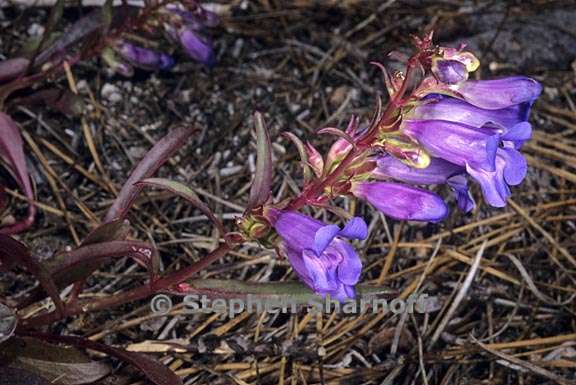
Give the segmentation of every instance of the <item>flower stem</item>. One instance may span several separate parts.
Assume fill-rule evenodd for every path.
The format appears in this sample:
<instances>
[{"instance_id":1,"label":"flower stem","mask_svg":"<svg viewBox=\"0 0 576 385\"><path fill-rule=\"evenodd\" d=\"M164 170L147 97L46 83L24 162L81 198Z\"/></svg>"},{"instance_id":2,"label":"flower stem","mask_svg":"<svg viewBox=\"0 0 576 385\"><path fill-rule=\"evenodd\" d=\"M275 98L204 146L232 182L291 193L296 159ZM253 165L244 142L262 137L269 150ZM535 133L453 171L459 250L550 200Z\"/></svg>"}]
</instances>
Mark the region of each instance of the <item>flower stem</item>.
<instances>
[{"instance_id":1,"label":"flower stem","mask_svg":"<svg viewBox=\"0 0 576 385\"><path fill-rule=\"evenodd\" d=\"M181 283L220 258L227 254L233 248L232 244L224 243L200 260L189 266L172 273L147 285L143 285L119 294L106 297L101 299L86 301L76 301L67 304L63 313L55 311L30 318L22 320L18 329L28 329L53 323L67 317L109 308L135 301L142 300L159 292L161 292Z\"/></svg>"}]
</instances>

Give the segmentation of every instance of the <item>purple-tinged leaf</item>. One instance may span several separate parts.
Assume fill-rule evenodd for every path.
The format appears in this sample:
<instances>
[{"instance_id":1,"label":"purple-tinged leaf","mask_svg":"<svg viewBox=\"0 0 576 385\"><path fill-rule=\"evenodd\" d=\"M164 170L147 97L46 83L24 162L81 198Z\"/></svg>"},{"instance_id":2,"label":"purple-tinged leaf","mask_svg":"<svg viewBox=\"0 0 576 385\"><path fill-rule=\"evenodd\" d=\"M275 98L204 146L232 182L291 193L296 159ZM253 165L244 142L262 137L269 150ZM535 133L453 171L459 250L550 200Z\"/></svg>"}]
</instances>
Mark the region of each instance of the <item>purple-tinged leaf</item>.
<instances>
[{"instance_id":1,"label":"purple-tinged leaf","mask_svg":"<svg viewBox=\"0 0 576 385\"><path fill-rule=\"evenodd\" d=\"M139 263L150 269L153 273L157 266L158 254L157 250L148 243L139 241L109 241L105 242L89 244L57 256L59 262L51 269L57 282L61 284L62 278L74 277L78 278L77 273L83 270L84 264L98 260L128 256L133 258Z\"/></svg>"},{"instance_id":2,"label":"purple-tinged leaf","mask_svg":"<svg viewBox=\"0 0 576 385\"><path fill-rule=\"evenodd\" d=\"M19 186L30 201L34 200L34 195L27 169L22 140L19 129L16 124L9 116L0 111L0 158L6 165ZM12 234L23 231L33 224L36 211L36 207L32 204L30 204L27 217L22 221L12 225L0 228L0 234Z\"/></svg>"},{"instance_id":3,"label":"purple-tinged leaf","mask_svg":"<svg viewBox=\"0 0 576 385\"><path fill-rule=\"evenodd\" d=\"M0 62L0 83L2 83L16 78L24 74L28 68L30 63L29 59L23 58L13 58L15 59L10 59Z\"/></svg>"},{"instance_id":4,"label":"purple-tinged leaf","mask_svg":"<svg viewBox=\"0 0 576 385\"><path fill-rule=\"evenodd\" d=\"M251 209L264 204L268 199L271 193L272 175L272 149L268 130L261 113L257 112L254 115L256 132L257 146L257 153L256 168L253 182L251 187L248 208Z\"/></svg>"},{"instance_id":5,"label":"purple-tinged leaf","mask_svg":"<svg viewBox=\"0 0 576 385\"><path fill-rule=\"evenodd\" d=\"M345 132L333 127L327 127L321 129L317 131L317 133L322 134L327 134L334 135L345 140L349 143L355 148L356 146L354 139L348 134Z\"/></svg>"},{"instance_id":6,"label":"purple-tinged leaf","mask_svg":"<svg viewBox=\"0 0 576 385\"><path fill-rule=\"evenodd\" d=\"M143 187L142 185L137 185L137 182L150 177L178 150L184 145L189 137L196 129L188 127L181 127L169 133L152 147L131 173L128 179L122 188L118 196L104 218L104 222L110 222L116 219L123 219L139 193Z\"/></svg>"},{"instance_id":7,"label":"purple-tinged leaf","mask_svg":"<svg viewBox=\"0 0 576 385\"><path fill-rule=\"evenodd\" d=\"M290 132L286 132L281 135L283 136L291 141L296 147L300 157L303 170L303 174L305 182L309 182L312 176L310 168L308 161L308 157L304 143L294 134Z\"/></svg>"},{"instance_id":8,"label":"purple-tinged leaf","mask_svg":"<svg viewBox=\"0 0 576 385\"><path fill-rule=\"evenodd\" d=\"M70 52L71 49L81 43L89 40L99 32L103 24L102 10L99 7L77 21L64 32L60 38L41 52L33 61L34 67L39 67L52 60L57 61ZM125 25L128 19L137 15L139 11L136 7L121 6L116 8L113 16L111 29L117 26Z\"/></svg>"},{"instance_id":9,"label":"purple-tinged leaf","mask_svg":"<svg viewBox=\"0 0 576 385\"><path fill-rule=\"evenodd\" d=\"M17 324L17 317L13 309L2 303L0 303L0 344L10 338L13 334L16 328Z\"/></svg>"},{"instance_id":10,"label":"purple-tinged leaf","mask_svg":"<svg viewBox=\"0 0 576 385\"><path fill-rule=\"evenodd\" d=\"M108 375L112 369L106 363L93 360L77 349L55 345L30 337L16 337L2 345L2 355L7 356L10 361L9 366L27 370L56 384L69 385L76 385L92 383Z\"/></svg>"},{"instance_id":11,"label":"purple-tinged leaf","mask_svg":"<svg viewBox=\"0 0 576 385\"><path fill-rule=\"evenodd\" d=\"M84 260L73 264L71 260L66 262L74 265L66 268L60 264L65 262L66 254L58 254L53 262L49 263L47 267L50 271L57 287L61 289L71 284L75 285L74 292L80 292L86 278L101 266L104 258L122 257L129 254L123 251L111 256L108 254L100 258L94 257L88 254L84 254ZM81 243L81 247L94 244L104 244L111 241L122 241L126 239L130 230L129 222L125 220L117 220L108 223L102 224L87 235ZM23 308L43 299L46 297L46 293L41 288L37 288L30 293L24 300L19 303L19 308ZM82 253L86 252L83 249ZM153 256L155 255L153 250Z\"/></svg>"},{"instance_id":12,"label":"purple-tinged leaf","mask_svg":"<svg viewBox=\"0 0 576 385\"><path fill-rule=\"evenodd\" d=\"M51 342L57 342L82 348L98 351L117 358L134 366L140 370L149 380L157 385L182 385L182 382L178 376L168 368L162 364L140 353L130 352L92 341L86 338L71 336L60 336L35 333L30 332L29 335Z\"/></svg>"},{"instance_id":13,"label":"purple-tinged leaf","mask_svg":"<svg viewBox=\"0 0 576 385\"><path fill-rule=\"evenodd\" d=\"M29 249L20 242L4 234L0 234L0 270L15 268L18 264L22 266L39 281L42 287L53 301L57 309L63 313L64 309L64 304L60 298L58 289L48 270L31 255Z\"/></svg>"},{"instance_id":14,"label":"purple-tinged leaf","mask_svg":"<svg viewBox=\"0 0 576 385\"><path fill-rule=\"evenodd\" d=\"M88 234L81 243L81 246L86 246L86 245L111 241L125 240L129 234L130 230L130 222L127 220L117 220L102 224L97 227Z\"/></svg>"},{"instance_id":15,"label":"purple-tinged leaf","mask_svg":"<svg viewBox=\"0 0 576 385\"><path fill-rule=\"evenodd\" d=\"M44 378L28 370L18 368L6 367L0 367L0 385L55 385L48 381Z\"/></svg>"},{"instance_id":16,"label":"purple-tinged leaf","mask_svg":"<svg viewBox=\"0 0 576 385\"><path fill-rule=\"evenodd\" d=\"M190 187L183 183L167 179L159 178L149 178L138 182L138 185L143 185L160 188L171 192L185 199L207 216L217 228L220 234L223 238L226 232L221 221L217 218L206 204L202 202L195 192Z\"/></svg>"},{"instance_id":17,"label":"purple-tinged leaf","mask_svg":"<svg viewBox=\"0 0 576 385\"><path fill-rule=\"evenodd\" d=\"M370 64L377 66L381 71L383 75L384 80L390 99L394 97L397 90L388 71L384 65L378 62L370 62Z\"/></svg>"}]
</instances>

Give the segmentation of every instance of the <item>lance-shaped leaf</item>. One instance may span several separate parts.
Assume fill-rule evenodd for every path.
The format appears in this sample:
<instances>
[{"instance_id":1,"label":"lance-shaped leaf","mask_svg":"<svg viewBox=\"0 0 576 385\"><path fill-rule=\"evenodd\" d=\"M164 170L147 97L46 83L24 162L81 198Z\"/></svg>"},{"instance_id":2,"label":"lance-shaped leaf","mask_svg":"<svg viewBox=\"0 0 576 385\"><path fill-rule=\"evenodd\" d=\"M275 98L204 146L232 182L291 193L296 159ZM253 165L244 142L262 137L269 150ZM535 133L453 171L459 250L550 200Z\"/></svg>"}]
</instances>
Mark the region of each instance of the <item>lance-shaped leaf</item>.
<instances>
[{"instance_id":1,"label":"lance-shaped leaf","mask_svg":"<svg viewBox=\"0 0 576 385\"><path fill-rule=\"evenodd\" d=\"M25 245L5 234L0 234L0 270L9 269L18 265L22 266L39 281L42 287L53 301L57 309L63 314L64 306L59 296L59 291L48 270L31 255L29 250Z\"/></svg>"},{"instance_id":2,"label":"lance-shaped leaf","mask_svg":"<svg viewBox=\"0 0 576 385\"><path fill-rule=\"evenodd\" d=\"M300 157L303 170L303 174L305 183L309 182L312 176L309 163L308 162L308 157L304 143L294 134L289 132L286 132L281 135L283 136L291 141L296 147Z\"/></svg>"},{"instance_id":3,"label":"lance-shaped leaf","mask_svg":"<svg viewBox=\"0 0 576 385\"><path fill-rule=\"evenodd\" d=\"M102 9L98 8L78 20L63 33L61 37L48 46L33 59L33 65L37 68L51 60L57 60L63 57L71 51L71 49L84 42L88 41L100 31L103 25L103 20ZM111 28L115 28L117 26L126 25L129 19L137 16L139 12L138 8L123 5L115 9L112 19Z\"/></svg>"},{"instance_id":4,"label":"lance-shaped leaf","mask_svg":"<svg viewBox=\"0 0 576 385\"><path fill-rule=\"evenodd\" d=\"M251 209L263 205L268 199L271 193L272 175L272 149L268 130L261 113L257 112L254 115L257 144L257 155L256 168L253 182L251 188L248 209Z\"/></svg>"},{"instance_id":5,"label":"lance-shaped leaf","mask_svg":"<svg viewBox=\"0 0 576 385\"><path fill-rule=\"evenodd\" d=\"M254 299L269 300L277 303L282 301L286 301L297 304L309 304L315 302L322 301L323 297L316 294L306 285L298 281L284 282L249 282L237 280L200 279L202 280L191 280L187 281L188 289L173 294L186 294L191 293L205 295L209 298L226 298L245 299L249 296ZM356 288L357 297L363 299L376 297L391 298L399 293L392 291L388 288L363 285L357 285Z\"/></svg>"},{"instance_id":6,"label":"lance-shaped leaf","mask_svg":"<svg viewBox=\"0 0 576 385\"><path fill-rule=\"evenodd\" d=\"M143 185L160 188L171 192L185 199L207 216L217 228L223 238L226 232L221 221L217 218L206 204L202 202L198 196L190 187L185 184L180 182L162 178L149 178L137 183L139 185Z\"/></svg>"},{"instance_id":7,"label":"lance-shaped leaf","mask_svg":"<svg viewBox=\"0 0 576 385\"><path fill-rule=\"evenodd\" d=\"M93 230L85 237L81 243L82 247L91 244L105 242L110 241L125 240L129 234L130 230L130 222L127 220L117 220L101 224Z\"/></svg>"},{"instance_id":8,"label":"lance-shaped leaf","mask_svg":"<svg viewBox=\"0 0 576 385\"><path fill-rule=\"evenodd\" d=\"M106 0L102 8L102 36L106 37L112 24L113 18L113 5L114 1L112 0Z\"/></svg>"},{"instance_id":9,"label":"lance-shaped leaf","mask_svg":"<svg viewBox=\"0 0 576 385\"><path fill-rule=\"evenodd\" d=\"M24 58L13 58L15 59L10 59L0 62L0 83L8 81L18 77L24 74L28 68L30 63L28 59Z\"/></svg>"},{"instance_id":10,"label":"lance-shaped leaf","mask_svg":"<svg viewBox=\"0 0 576 385\"><path fill-rule=\"evenodd\" d=\"M355 148L356 146L354 139L347 133L337 128L331 127L327 127L321 129L317 131L317 133L322 134L327 134L334 135L345 140Z\"/></svg>"},{"instance_id":11,"label":"lance-shaped leaf","mask_svg":"<svg viewBox=\"0 0 576 385\"><path fill-rule=\"evenodd\" d=\"M377 66L381 71L383 75L384 80L390 99L394 97L397 90L395 86L388 71L384 65L378 62L370 62L370 64Z\"/></svg>"},{"instance_id":12,"label":"lance-shaped leaf","mask_svg":"<svg viewBox=\"0 0 576 385\"><path fill-rule=\"evenodd\" d=\"M56 281L61 285L63 281L67 281L66 277L72 277L81 270L88 270L75 268L75 267L92 261L127 256L133 258L139 263L146 267L154 273L156 273L158 257L158 253L156 249L148 243L139 241L109 241L105 242L89 244L63 254L56 257L59 261L57 266L52 269Z\"/></svg>"},{"instance_id":13,"label":"lance-shaped leaf","mask_svg":"<svg viewBox=\"0 0 576 385\"><path fill-rule=\"evenodd\" d=\"M77 349L50 344L30 337L16 337L2 344L2 354L8 362L10 367L27 370L40 376L55 384L76 385L92 383L108 375L112 369L108 365L102 362L94 361Z\"/></svg>"},{"instance_id":14,"label":"lance-shaped leaf","mask_svg":"<svg viewBox=\"0 0 576 385\"><path fill-rule=\"evenodd\" d=\"M30 332L29 335L51 342L57 342L85 349L89 349L101 352L113 357L117 358L134 366L140 370L150 381L157 385L182 385L180 378L164 365L142 354L127 351L92 341L86 338L70 336L62 336L34 333Z\"/></svg>"},{"instance_id":15,"label":"lance-shaped leaf","mask_svg":"<svg viewBox=\"0 0 576 385\"><path fill-rule=\"evenodd\" d=\"M151 281L155 280L158 274L159 264L158 250L148 243L139 241L107 241L99 243L92 243L78 248L74 250L56 255L55 260L49 263L48 268L52 278L57 288L62 289L73 283L77 283L81 286L82 282L105 262L113 258L117 258L130 257L134 259L140 264L147 268L150 274ZM19 303L18 307L23 308L43 299L46 295L46 291L37 289ZM2 256L0 248L0 258Z\"/></svg>"},{"instance_id":16,"label":"lance-shaped leaf","mask_svg":"<svg viewBox=\"0 0 576 385\"><path fill-rule=\"evenodd\" d=\"M31 201L35 198L27 169L22 140L19 129L16 124L9 116L0 111L0 160L2 160L25 195ZM36 207L32 204L30 204L27 217L20 222L0 228L0 234L12 234L23 231L33 224L36 211Z\"/></svg>"},{"instance_id":17,"label":"lance-shaped leaf","mask_svg":"<svg viewBox=\"0 0 576 385\"><path fill-rule=\"evenodd\" d=\"M144 186L136 183L150 177L178 150L184 145L189 137L196 129L188 127L181 127L169 133L152 147L131 173L128 179L122 188L118 196L108 211L103 222L109 222L118 219L123 219L139 193Z\"/></svg>"}]
</instances>

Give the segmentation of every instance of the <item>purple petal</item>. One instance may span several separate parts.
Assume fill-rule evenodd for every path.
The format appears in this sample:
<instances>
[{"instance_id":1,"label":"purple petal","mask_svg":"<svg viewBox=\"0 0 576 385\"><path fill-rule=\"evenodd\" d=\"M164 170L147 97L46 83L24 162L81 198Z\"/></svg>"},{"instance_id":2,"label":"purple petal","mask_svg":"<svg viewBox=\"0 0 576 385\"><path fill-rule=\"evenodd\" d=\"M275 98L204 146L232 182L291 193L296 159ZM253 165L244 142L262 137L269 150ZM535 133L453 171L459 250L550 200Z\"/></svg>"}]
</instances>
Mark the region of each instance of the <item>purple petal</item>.
<instances>
[{"instance_id":1,"label":"purple petal","mask_svg":"<svg viewBox=\"0 0 576 385\"><path fill-rule=\"evenodd\" d=\"M340 229L337 225L327 225L322 227L315 233L314 238L314 250L317 255L321 255L324 251L332 242L337 234L339 233Z\"/></svg>"},{"instance_id":2,"label":"purple petal","mask_svg":"<svg viewBox=\"0 0 576 385\"><path fill-rule=\"evenodd\" d=\"M527 164L526 160L522 154L516 150L511 148L506 148L504 149L499 149L498 155L504 159L505 163L503 172L504 178L507 184L515 186L520 184L526 176L527 170Z\"/></svg>"},{"instance_id":3,"label":"purple petal","mask_svg":"<svg viewBox=\"0 0 576 385\"><path fill-rule=\"evenodd\" d=\"M449 177L465 172L464 168L439 158L432 158L428 167L419 169L410 167L399 160L392 156L387 155L377 159L377 168L373 171L372 176L376 178L387 179L391 178L408 183L417 184L444 184Z\"/></svg>"},{"instance_id":4,"label":"purple petal","mask_svg":"<svg viewBox=\"0 0 576 385\"><path fill-rule=\"evenodd\" d=\"M336 266L327 263L320 258L312 250L304 249L302 256L303 260L309 275L312 281L314 290L319 293L333 291L338 290L339 284L337 279Z\"/></svg>"},{"instance_id":5,"label":"purple petal","mask_svg":"<svg viewBox=\"0 0 576 385\"><path fill-rule=\"evenodd\" d=\"M336 291L332 291L328 293L326 293L330 295L330 300L335 299L341 302L345 301L349 298L354 298L355 296L355 291L353 286L343 285L345 284L340 284L340 285Z\"/></svg>"},{"instance_id":6,"label":"purple petal","mask_svg":"<svg viewBox=\"0 0 576 385\"><path fill-rule=\"evenodd\" d=\"M456 196L458 208L465 213L472 211L475 207L475 202L468 188L467 181L464 175L458 175L448 179L447 183L451 188L454 192Z\"/></svg>"},{"instance_id":7,"label":"purple petal","mask_svg":"<svg viewBox=\"0 0 576 385\"><path fill-rule=\"evenodd\" d=\"M503 140L512 142L515 148L520 148L523 144L525 142L531 138L532 134L532 128L529 122L521 122L514 126L502 136Z\"/></svg>"},{"instance_id":8,"label":"purple petal","mask_svg":"<svg viewBox=\"0 0 576 385\"><path fill-rule=\"evenodd\" d=\"M504 179L503 171L505 163L501 157L497 157L496 162L496 167L495 171L487 171L483 169L476 169L470 166L467 166L467 172L480 184L484 198L492 207L505 207L508 196L510 196L510 191Z\"/></svg>"},{"instance_id":9,"label":"purple petal","mask_svg":"<svg viewBox=\"0 0 576 385\"><path fill-rule=\"evenodd\" d=\"M440 82L448 84L456 84L460 83L464 81L468 78L468 72L466 68L465 64L455 60L434 60L432 68L433 73Z\"/></svg>"},{"instance_id":10,"label":"purple petal","mask_svg":"<svg viewBox=\"0 0 576 385\"><path fill-rule=\"evenodd\" d=\"M542 86L536 81L527 77L517 76L494 80L468 81L461 84L456 90L466 101L478 107L488 109L502 109L514 105L524 103L533 103L542 91Z\"/></svg>"},{"instance_id":11,"label":"purple petal","mask_svg":"<svg viewBox=\"0 0 576 385\"><path fill-rule=\"evenodd\" d=\"M339 231L338 235L350 239L358 239L362 240L366 238L368 234L368 230L367 226L365 222L362 218L358 217L354 217L346 223L343 229Z\"/></svg>"},{"instance_id":12,"label":"purple petal","mask_svg":"<svg viewBox=\"0 0 576 385\"><path fill-rule=\"evenodd\" d=\"M184 28L179 32L179 39L182 46L188 55L190 57L208 66L212 66L215 65L215 59L212 47L208 41L203 39L193 30Z\"/></svg>"},{"instance_id":13,"label":"purple petal","mask_svg":"<svg viewBox=\"0 0 576 385\"><path fill-rule=\"evenodd\" d=\"M303 259L302 256L302 251L298 251L288 247L284 242L280 248L281 252L285 255L289 262L292 267L302 281L309 287L313 288L313 282L309 274Z\"/></svg>"},{"instance_id":14,"label":"purple petal","mask_svg":"<svg viewBox=\"0 0 576 385\"><path fill-rule=\"evenodd\" d=\"M463 100L437 94L427 95L424 103L416 107L412 116L416 119L421 120L443 120L455 122L478 128L482 127L490 123L501 128L503 132L528 119L531 103L523 103L496 110L490 110L477 107Z\"/></svg>"},{"instance_id":15,"label":"purple petal","mask_svg":"<svg viewBox=\"0 0 576 385\"><path fill-rule=\"evenodd\" d=\"M300 253L306 248L314 248L314 238L316 233L321 227L325 226L323 223L305 215L291 211L286 212L282 212L278 215L274 225L276 231L290 248Z\"/></svg>"},{"instance_id":16,"label":"purple petal","mask_svg":"<svg viewBox=\"0 0 576 385\"><path fill-rule=\"evenodd\" d=\"M447 121L435 120L409 120L404 122L402 127L404 133L424 146L425 150L433 156L443 159L447 161L463 167L467 164L488 169L493 169L495 152L495 143L496 145L499 137L489 130L484 130L465 125Z\"/></svg>"},{"instance_id":17,"label":"purple petal","mask_svg":"<svg viewBox=\"0 0 576 385\"><path fill-rule=\"evenodd\" d=\"M435 194L429 191L400 184L385 182L361 182L354 185L352 191L354 195L369 202L379 210L390 217L401 220L409 220L437 222L445 218L448 212L448 208L442 199Z\"/></svg>"},{"instance_id":18,"label":"purple petal","mask_svg":"<svg viewBox=\"0 0 576 385\"><path fill-rule=\"evenodd\" d=\"M149 70L168 69L174 64L173 59L169 56L163 53L137 46L127 42L122 42L117 48L119 54L126 60L138 67Z\"/></svg>"},{"instance_id":19,"label":"purple petal","mask_svg":"<svg viewBox=\"0 0 576 385\"><path fill-rule=\"evenodd\" d=\"M340 240L335 240L333 246L344 258L337 268L337 274L339 281L347 285L355 285L359 280L362 268L362 263L355 249L347 242Z\"/></svg>"}]
</instances>

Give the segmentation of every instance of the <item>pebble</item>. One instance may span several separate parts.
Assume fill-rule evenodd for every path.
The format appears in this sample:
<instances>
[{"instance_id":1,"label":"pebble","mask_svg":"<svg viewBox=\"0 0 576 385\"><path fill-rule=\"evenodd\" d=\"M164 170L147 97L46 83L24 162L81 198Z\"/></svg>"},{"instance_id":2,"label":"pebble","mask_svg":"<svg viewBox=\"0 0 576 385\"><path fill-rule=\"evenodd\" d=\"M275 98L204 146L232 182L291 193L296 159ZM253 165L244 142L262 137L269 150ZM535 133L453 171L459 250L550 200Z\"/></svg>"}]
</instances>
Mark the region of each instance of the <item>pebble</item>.
<instances>
[{"instance_id":1,"label":"pebble","mask_svg":"<svg viewBox=\"0 0 576 385\"><path fill-rule=\"evenodd\" d=\"M109 83L105 83L102 88L101 91L101 96L106 99L112 103L117 103L123 100L122 96L118 87Z\"/></svg>"},{"instance_id":2,"label":"pebble","mask_svg":"<svg viewBox=\"0 0 576 385\"><path fill-rule=\"evenodd\" d=\"M34 23L30 25L27 31L28 35L32 37L42 36L43 35L45 31L45 27L37 23Z\"/></svg>"}]
</instances>

